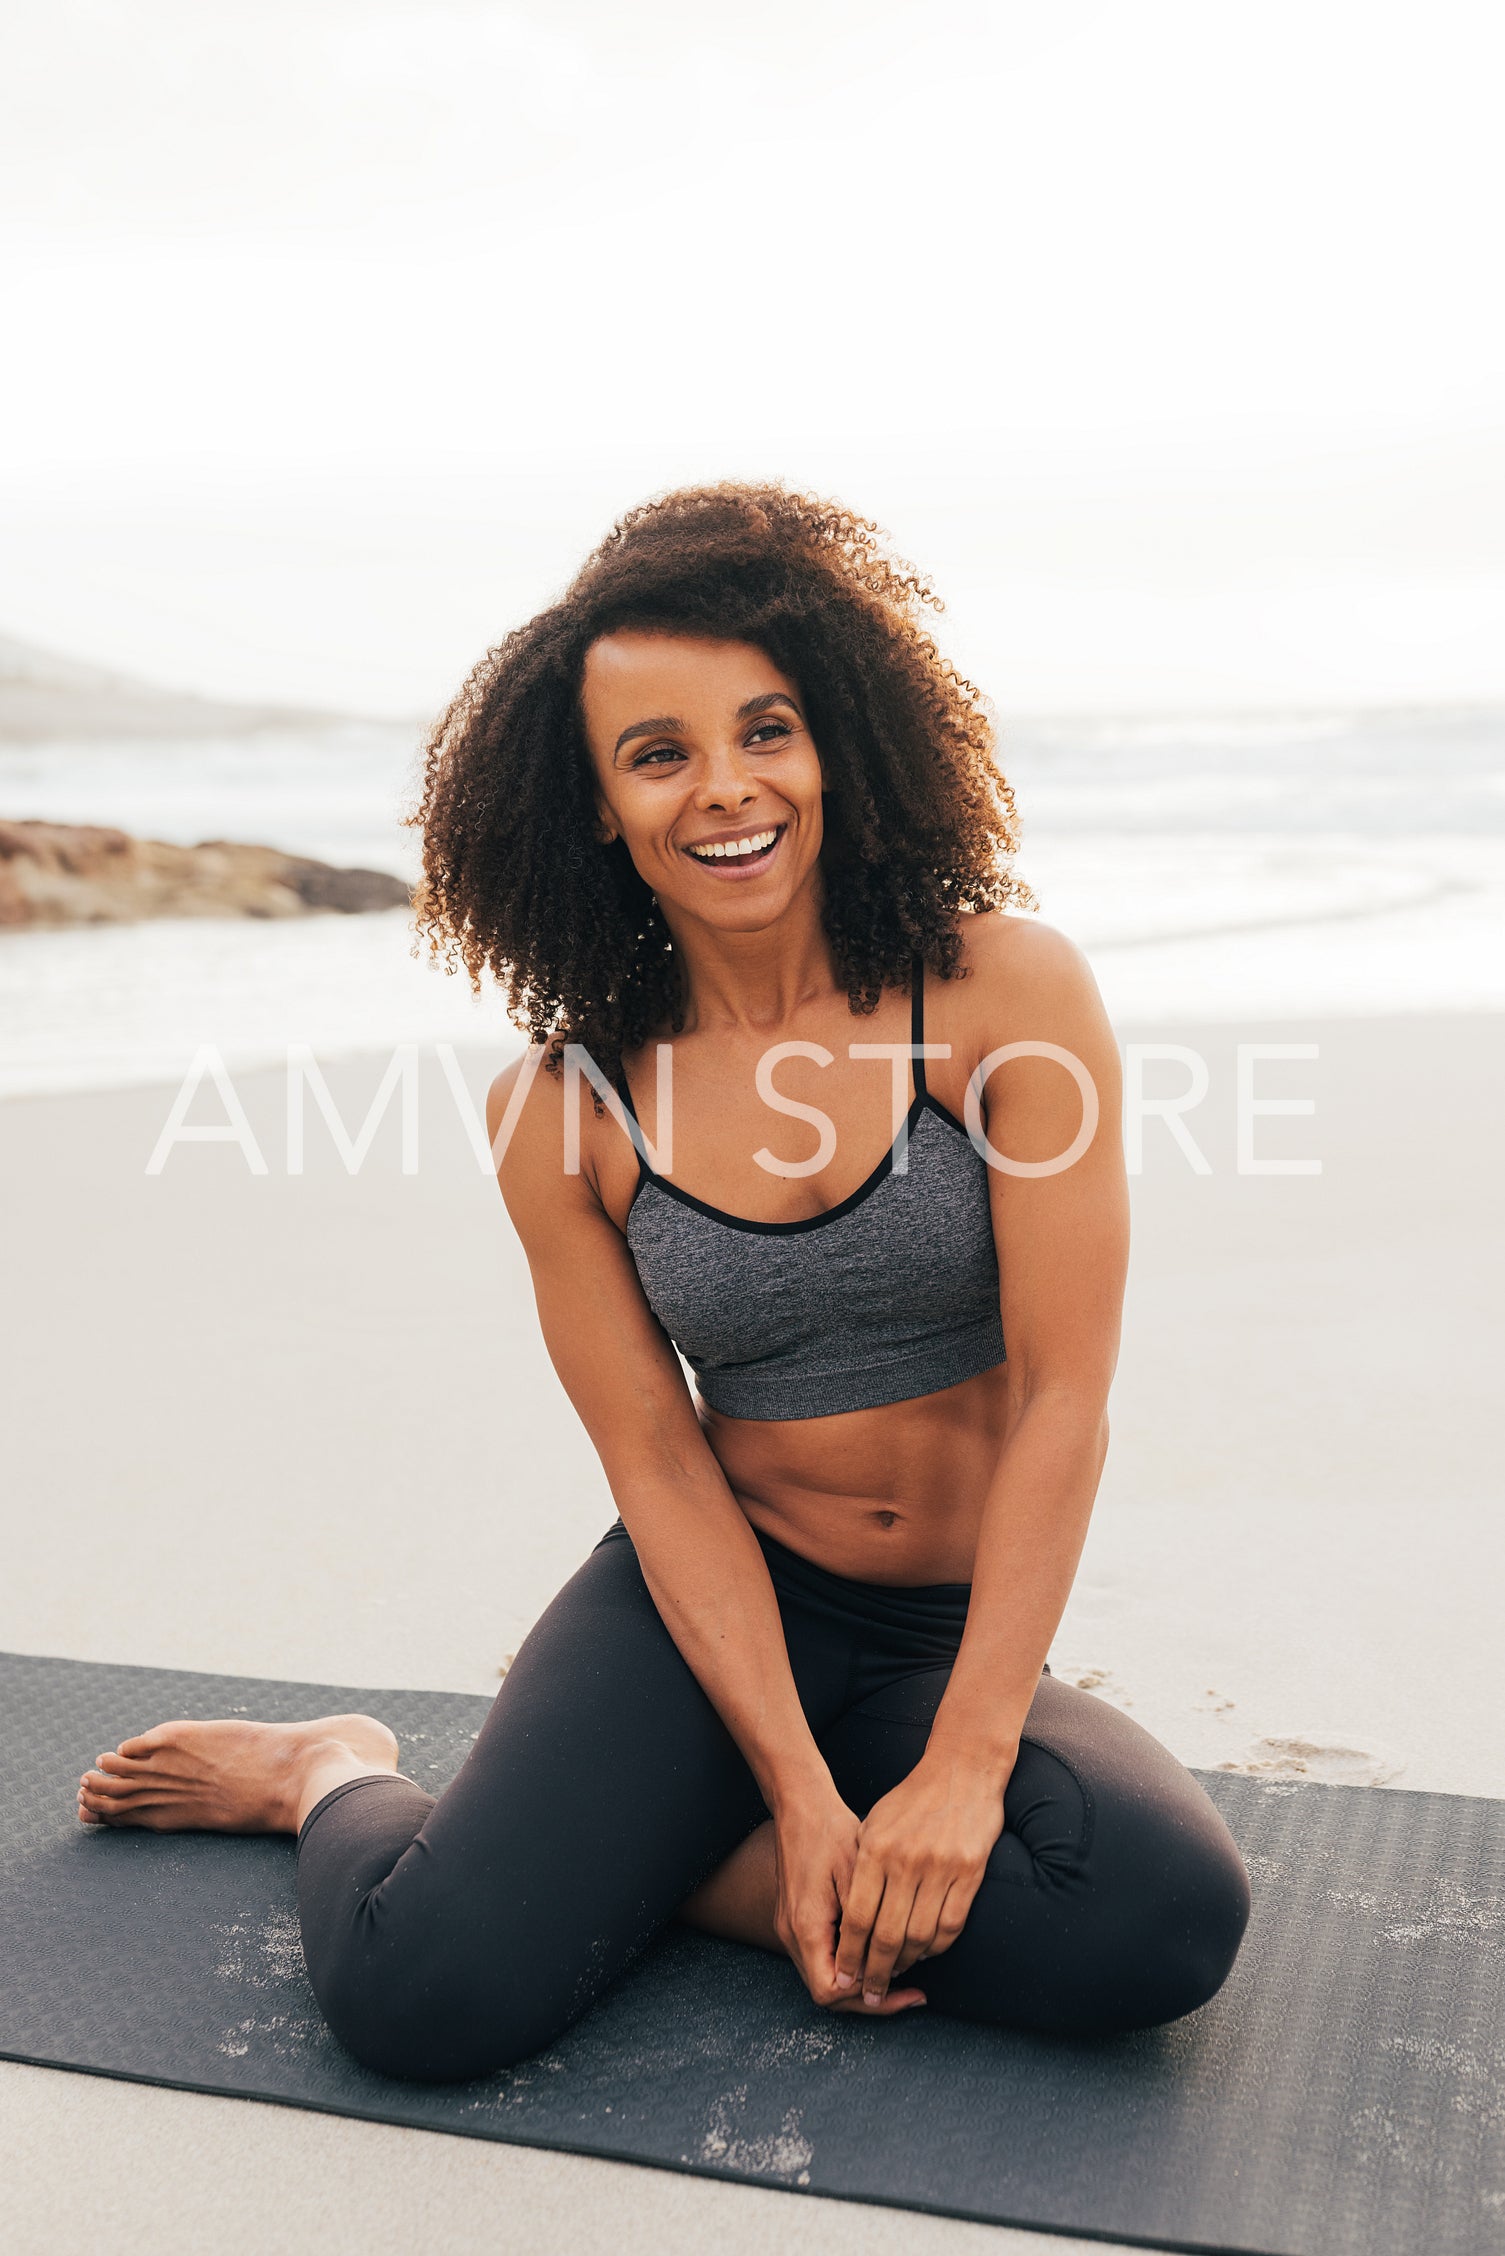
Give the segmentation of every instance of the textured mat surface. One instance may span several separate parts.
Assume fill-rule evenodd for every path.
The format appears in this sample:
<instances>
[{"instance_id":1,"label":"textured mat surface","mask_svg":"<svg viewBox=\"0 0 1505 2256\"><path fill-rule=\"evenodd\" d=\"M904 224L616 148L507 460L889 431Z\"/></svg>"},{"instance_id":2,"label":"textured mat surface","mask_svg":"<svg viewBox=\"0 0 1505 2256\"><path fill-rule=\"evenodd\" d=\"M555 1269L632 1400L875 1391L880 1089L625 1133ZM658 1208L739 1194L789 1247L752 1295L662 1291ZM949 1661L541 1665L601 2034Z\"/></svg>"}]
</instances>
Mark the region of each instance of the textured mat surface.
<instances>
[{"instance_id":1,"label":"textured mat surface","mask_svg":"<svg viewBox=\"0 0 1505 2256\"><path fill-rule=\"evenodd\" d=\"M491 2080L445 2089L393 2082L358 2068L327 2033L306 1981L296 1921L291 1841L84 1830L72 1814L77 1777L104 1746L170 1716L375 1711L400 1734L404 1769L437 1791L456 1770L487 1709L481 1697L324 1687L0 1655L0 2055L485 2138L581 2151L813 2192L1175 2249L1253 2251L1268 2256L1493 2256L1505 2246L1505 1802L1201 1774L1242 1845L1254 1880L1255 1914L1234 1976L1208 2008L1169 2029L1092 2042L1025 2038L918 2014L882 2024L820 2013L783 1961L676 1929L549 2053Z\"/></svg>"}]
</instances>

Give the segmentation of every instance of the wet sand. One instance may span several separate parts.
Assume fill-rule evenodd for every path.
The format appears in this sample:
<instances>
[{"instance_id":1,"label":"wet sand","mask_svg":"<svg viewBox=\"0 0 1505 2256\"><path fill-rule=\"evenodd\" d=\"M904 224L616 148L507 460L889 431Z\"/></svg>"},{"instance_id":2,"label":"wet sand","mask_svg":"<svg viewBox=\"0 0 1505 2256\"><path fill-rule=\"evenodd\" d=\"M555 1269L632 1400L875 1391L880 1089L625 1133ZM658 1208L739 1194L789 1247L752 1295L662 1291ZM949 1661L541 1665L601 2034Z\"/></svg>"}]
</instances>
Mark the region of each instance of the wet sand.
<instances>
[{"instance_id":1,"label":"wet sand","mask_svg":"<svg viewBox=\"0 0 1505 2256\"><path fill-rule=\"evenodd\" d=\"M0 1638L9 1649L278 1676L489 1691L531 1622L613 1514L603 1480L538 1341L524 1267L496 1191L466 1143L444 1075L424 1060L416 1174L403 1175L395 1106L352 1179L310 1107L305 1174L288 1175L283 1075L236 1076L268 1172L253 1176L238 1145L177 1146L156 1177L144 1172L172 1098L163 1088L14 1099L0 1106L7 1254L0 1341L13 1404L4 1439L10 1512ZM1499 1168L1505 1017L1462 1016L1118 1029L1201 1052L1211 1092L1188 1122L1211 1167L1197 1174L1161 1122L1148 1122L1109 1462L1085 1558L1051 1663L1126 1708L1188 1762L1486 1795L1505 1795L1496 1647L1505 1532L1494 1411L1505 1344ZM24 2250L305 2247L393 2251L437 2235L447 2249L698 2251L714 2236L734 2251L1064 2250L1081 2244L202 2097L0 2064L11 2245ZM1259 1063L1259 1095L1316 1097L1316 1113L1255 1121L1259 1156L1321 1157L1320 1175L1238 1173L1235 1052L1238 1042L1317 1043L1317 1058ZM358 1058L325 1070L347 1124L363 1118L383 1061ZM1182 1086L1183 1065L1147 1064L1150 1090ZM475 1051L461 1058L478 1093L491 1065ZM224 1117L206 1087L191 1118Z\"/></svg>"}]
</instances>

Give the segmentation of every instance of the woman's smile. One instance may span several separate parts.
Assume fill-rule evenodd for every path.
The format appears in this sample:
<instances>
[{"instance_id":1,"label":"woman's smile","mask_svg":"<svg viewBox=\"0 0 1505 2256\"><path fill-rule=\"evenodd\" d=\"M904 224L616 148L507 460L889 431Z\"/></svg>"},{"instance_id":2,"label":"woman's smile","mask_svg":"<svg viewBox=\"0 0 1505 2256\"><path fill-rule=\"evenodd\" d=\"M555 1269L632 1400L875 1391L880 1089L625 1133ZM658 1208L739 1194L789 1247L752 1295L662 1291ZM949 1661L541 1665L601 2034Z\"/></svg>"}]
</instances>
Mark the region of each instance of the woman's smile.
<instances>
[{"instance_id":1,"label":"woman's smile","mask_svg":"<svg viewBox=\"0 0 1505 2256\"><path fill-rule=\"evenodd\" d=\"M581 703L594 770L600 838L621 842L671 928L676 914L730 932L771 929L813 885L824 832L824 777L797 683L755 645L661 632L619 630L598 638L585 655Z\"/></svg>"},{"instance_id":2,"label":"woman's smile","mask_svg":"<svg viewBox=\"0 0 1505 2256\"><path fill-rule=\"evenodd\" d=\"M686 844L680 850L717 882L744 881L769 869L776 858L788 826L783 822L744 832L722 833Z\"/></svg>"}]
</instances>

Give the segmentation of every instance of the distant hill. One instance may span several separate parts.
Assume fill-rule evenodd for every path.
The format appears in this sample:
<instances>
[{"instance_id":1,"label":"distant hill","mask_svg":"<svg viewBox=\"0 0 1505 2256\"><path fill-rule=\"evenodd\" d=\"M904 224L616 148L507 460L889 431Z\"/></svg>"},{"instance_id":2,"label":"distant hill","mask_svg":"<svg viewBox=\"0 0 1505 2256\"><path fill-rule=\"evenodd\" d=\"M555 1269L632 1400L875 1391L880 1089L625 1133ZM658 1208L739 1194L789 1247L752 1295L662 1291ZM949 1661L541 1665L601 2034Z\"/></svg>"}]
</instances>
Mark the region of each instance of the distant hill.
<instances>
[{"instance_id":1,"label":"distant hill","mask_svg":"<svg viewBox=\"0 0 1505 2256\"><path fill-rule=\"evenodd\" d=\"M339 727L345 716L289 707L222 702L160 687L0 635L0 742L15 743L145 737L209 737L294 728Z\"/></svg>"}]
</instances>

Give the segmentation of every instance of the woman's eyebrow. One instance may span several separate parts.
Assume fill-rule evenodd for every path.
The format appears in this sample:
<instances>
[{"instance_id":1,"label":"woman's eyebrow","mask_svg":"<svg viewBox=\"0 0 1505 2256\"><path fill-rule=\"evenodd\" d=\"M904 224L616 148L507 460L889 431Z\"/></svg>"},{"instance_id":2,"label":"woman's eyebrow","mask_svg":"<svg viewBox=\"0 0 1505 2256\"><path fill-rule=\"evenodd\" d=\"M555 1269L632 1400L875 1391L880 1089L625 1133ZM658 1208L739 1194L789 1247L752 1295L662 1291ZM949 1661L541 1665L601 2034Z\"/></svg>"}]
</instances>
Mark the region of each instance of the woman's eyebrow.
<instances>
[{"instance_id":1,"label":"woman's eyebrow","mask_svg":"<svg viewBox=\"0 0 1505 2256\"><path fill-rule=\"evenodd\" d=\"M740 721L766 710L777 704L788 705L801 719L800 709L795 700L786 693L779 691L769 691L750 698L738 707L735 717Z\"/></svg>"},{"instance_id":2,"label":"woman's eyebrow","mask_svg":"<svg viewBox=\"0 0 1505 2256\"><path fill-rule=\"evenodd\" d=\"M629 742L641 737L662 734L685 734L685 724L675 717L659 716L634 723L621 732L613 748L613 758ZM737 708L735 718L741 722L778 704L788 705L801 719L799 706L787 692L768 691L748 699Z\"/></svg>"},{"instance_id":3,"label":"woman's eyebrow","mask_svg":"<svg viewBox=\"0 0 1505 2256\"><path fill-rule=\"evenodd\" d=\"M640 737L659 734L684 734L684 723L675 717L661 717L641 720L623 730L616 741L614 748L614 756L630 741Z\"/></svg>"}]
</instances>

